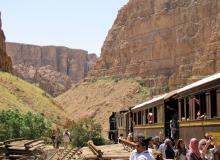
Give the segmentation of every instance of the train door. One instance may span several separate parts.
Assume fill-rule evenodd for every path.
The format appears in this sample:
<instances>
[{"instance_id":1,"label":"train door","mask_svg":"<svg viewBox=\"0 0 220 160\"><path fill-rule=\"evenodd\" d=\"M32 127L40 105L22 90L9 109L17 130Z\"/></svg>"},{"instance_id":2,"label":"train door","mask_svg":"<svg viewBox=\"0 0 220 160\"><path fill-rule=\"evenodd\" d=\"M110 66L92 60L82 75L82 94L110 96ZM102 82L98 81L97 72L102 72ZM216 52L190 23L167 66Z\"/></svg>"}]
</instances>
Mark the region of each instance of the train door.
<instances>
[{"instance_id":1,"label":"train door","mask_svg":"<svg viewBox=\"0 0 220 160\"><path fill-rule=\"evenodd\" d=\"M164 127L165 137L167 137L171 138L171 135L170 122L172 119L176 121L177 124L178 118L178 100L176 99L172 99L168 100L166 103L165 101L164 112L164 123L165 121ZM176 137L179 137L179 132L176 132Z\"/></svg>"}]
</instances>

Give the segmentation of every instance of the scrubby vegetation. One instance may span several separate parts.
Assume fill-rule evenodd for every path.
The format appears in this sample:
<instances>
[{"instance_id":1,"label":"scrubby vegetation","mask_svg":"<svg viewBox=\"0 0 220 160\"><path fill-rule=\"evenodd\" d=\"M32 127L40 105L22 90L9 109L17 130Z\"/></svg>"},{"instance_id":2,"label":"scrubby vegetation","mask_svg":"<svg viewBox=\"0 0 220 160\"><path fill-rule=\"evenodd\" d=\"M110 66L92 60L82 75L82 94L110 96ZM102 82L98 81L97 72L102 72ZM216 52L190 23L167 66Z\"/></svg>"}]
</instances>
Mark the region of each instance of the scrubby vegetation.
<instances>
[{"instance_id":1,"label":"scrubby vegetation","mask_svg":"<svg viewBox=\"0 0 220 160\"><path fill-rule=\"evenodd\" d=\"M43 116L43 115L39 113L35 114L31 112L23 113L22 113L18 110L4 110L0 111L0 140L3 140L15 138L21 138L34 139L39 138L47 134L51 126L51 123L46 120Z\"/></svg>"},{"instance_id":2,"label":"scrubby vegetation","mask_svg":"<svg viewBox=\"0 0 220 160\"><path fill-rule=\"evenodd\" d=\"M105 140L102 136L101 131L102 133L102 128L100 123L98 123L94 120L90 118L84 118L75 123L71 126L70 132L71 134L71 144L75 147L79 147L86 146L86 143L90 140L92 140L93 141L95 145L101 145L105 144Z\"/></svg>"},{"instance_id":3,"label":"scrubby vegetation","mask_svg":"<svg viewBox=\"0 0 220 160\"><path fill-rule=\"evenodd\" d=\"M17 109L22 112L24 112L41 113L48 117L53 122L58 124L62 123L61 120L66 120L64 119L68 116L64 113L62 106L61 108L58 104L57 105L51 96L36 86L32 84L26 82L19 78L8 73L2 72L0 72L0 111L2 110L13 109ZM56 119L58 115L62 119Z\"/></svg>"},{"instance_id":4,"label":"scrubby vegetation","mask_svg":"<svg viewBox=\"0 0 220 160\"><path fill-rule=\"evenodd\" d=\"M145 87L145 81L143 80L136 80L138 84L139 83L142 87Z\"/></svg>"},{"instance_id":5,"label":"scrubby vegetation","mask_svg":"<svg viewBox=\"0 0 220 160\"><path fill-rule=\"evenodd\" d=\"M82 117L91 117L95 118L99 122L100 122L102 126L104 131L108 130L109 125L108 121L109 115L110 117L112 111L116 111L125 109L130 106L134 106L144 101L148 98L150 94L150 90L147 86L143 87L136 80L137 79L132 79L128 77L127 78L119 79L121 78L116 76L114 77L107 77L97 78L95 83L91 82L89 78L82 82L77 84L77 87L73 87L69 90L61 95L55 98L55 99L59 104L63 104L65 106L64 109L65 111L74 116L70 117L75 121L78 121Z\"/></svg>"}]
</instances>

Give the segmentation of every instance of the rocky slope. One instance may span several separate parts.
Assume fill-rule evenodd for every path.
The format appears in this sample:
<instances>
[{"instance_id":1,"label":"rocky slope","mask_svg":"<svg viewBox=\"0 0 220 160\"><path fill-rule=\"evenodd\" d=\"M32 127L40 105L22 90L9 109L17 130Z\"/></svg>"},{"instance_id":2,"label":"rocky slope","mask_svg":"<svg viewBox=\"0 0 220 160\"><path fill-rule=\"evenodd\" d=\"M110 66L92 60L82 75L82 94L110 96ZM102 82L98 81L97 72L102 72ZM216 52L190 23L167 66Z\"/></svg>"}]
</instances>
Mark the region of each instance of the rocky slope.
<instances>
[{"instance_id":1,"label":"rocky slope","mask_svg":"<svg viewBox=\"0 0 220 160\"><path fill-rule=\"evenodd\" d=\"M74 116L70 117L75 121L79 120L81 118L86 117L90 117L95 119L102 124L104 132L107 134L108 129L109 125L109 117L112 112L121 111L119 110L127 109L132 106L144 101L149 96L149 92L148 88L142 87L136 80L128 79L122 79L118 77L110 77L112 78L90 79L86 79L82 82L74 86L66 92L55 98L58 103L63 106L64 110Z\"/></svg>"},{"instance_id":2,"label":"rocky slope","mask_svg":"<svg viewBox=\"0 0 220 160\"><path fill-rule=\"evenodd\" d=\"M32 83L37 83L43 89L54 96L56 96L70 88L71 81L75 83L84 78L87 74L89 69L93 65L97 58L95 54L90 55L87 51L76 49L70 49L65 47L47 46L41 46L29 45L25 44L11 43L7 42L6 45L8 54L11 56L13 64L13 69L14 73L23 79L28 81Z\"/></svg>"},{"instance_id":3,"label":"rocky slope","mask_svg":"<svg viewBox=\"0 0 220 160\"><path fill-rule=\"evenodd\" d=\"M2 28L1 13L0 11L0 71L4 71L11 72L12 70L12 65L11 58L7 55L6 50L5 40L5 36L3 31Z\"/></svg>"},{"instance_id":4,"label":"rocky slope","mask_svg":"<svg viewBox=\"0 0 220 160\"><path fill-rule=\"evenodd\" d=\"M220 5L220 1L216 0L142 0L130 0L119 12L117 17L104 42L101 53L101 57L97 62L94 68L90 73L91 76L104 76L121 75L132 77L140 77L144 80L146 85L152 89L152 94L159 94L165 91L172 90L192 81L199 79L203 76L211 74L220 70Z\"/></svg>"}]
</instances>

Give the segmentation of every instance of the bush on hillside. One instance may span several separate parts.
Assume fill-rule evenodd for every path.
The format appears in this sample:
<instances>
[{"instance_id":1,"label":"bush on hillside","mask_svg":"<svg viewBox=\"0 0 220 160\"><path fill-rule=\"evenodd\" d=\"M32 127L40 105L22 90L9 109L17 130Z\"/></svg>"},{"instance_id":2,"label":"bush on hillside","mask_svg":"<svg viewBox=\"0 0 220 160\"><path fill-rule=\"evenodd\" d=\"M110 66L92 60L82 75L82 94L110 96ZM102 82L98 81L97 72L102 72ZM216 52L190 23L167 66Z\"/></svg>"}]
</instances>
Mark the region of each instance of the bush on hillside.
<instances>
[{"instance_id":1,"label":"bush on hillside","mask_svg":"<svg viewBox=\"0 0 220 160\"><path fill-rule=\"evenodd\" d=\"M116 83L120 81L121 79L122 81L122 76L117 75L113 75L115 76L112 76L112 80Z\"/></svg>"},{"instance_id":2,"label":"bush on hillside","mask_svg":"<svg viewBox=\"0 0 220 160\"><path fill-rule=\"evenodd\" d=\"M139 82L139 86L140 84L143 88L145 85L145 81L143 80L137 80L136 80L138 84Z\"/></svg>"},{"instance_id":3,"label":"bush on hillside","mask_svg":"<svg viewBox=\"0 0 220 160\"><path fill-rule=\"evenodd\" d=\"M71 142L72 146L77 147L82 147L87 145L86 143L90 140L92 140L93 141L95 145L101 145L105 144L105 139L103 138L101 133L102 129L101 124L96 122L96 121L90 118L84 118L80 120L78 121L80 122L75 123L72 125L70 130L71 136Z\"/></svg>"},{"instance_id":4,"label":"bush on hillside","mask_svg":"<svg viewBox=\"0 0 220 160\"><path fill-rule=\"evenodd\" d=\"M21 138L34 139L39 138L45 135L48 131L51 125L51 123L46 121L44 117L40 114L34 114L30 112L24 113L19 112L21 111L15 110L3 110L1 111L0 112L0 140L3 140L15 138Z\"/></svg>"}]
</instances>

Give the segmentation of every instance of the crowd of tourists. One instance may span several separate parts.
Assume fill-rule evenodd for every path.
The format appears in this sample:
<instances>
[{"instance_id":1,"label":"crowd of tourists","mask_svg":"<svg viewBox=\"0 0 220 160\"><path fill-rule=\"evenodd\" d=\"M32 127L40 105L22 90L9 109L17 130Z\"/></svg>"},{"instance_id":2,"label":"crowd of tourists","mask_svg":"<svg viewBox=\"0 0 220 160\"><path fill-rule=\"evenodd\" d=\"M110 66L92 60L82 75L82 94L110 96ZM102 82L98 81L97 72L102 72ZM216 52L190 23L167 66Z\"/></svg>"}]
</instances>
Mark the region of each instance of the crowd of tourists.
<instances>
[{"instance_id":1,"label":"crowd of tourists","mask_svg":"<svg viewBox=\"0 0 220 160\"><path fill-rule=\"evenodd\" d=\"M187 143L190 145L186 145L186 143L181 139L173 140L168 138L164 140L163 140L158 136L145 138L144 136L140 136L135 138L134 139L136 145L136 149L132 151L131 155L130 156L130 160L160 160L165 159L186 160L220 160L220 149L219 145L216 144L214 139L206 134L203 139L199 140L195 138L191 138L191 140ZM131 140L130 136L129 134L129 139Z\"/></svg>"}]
</instances>

